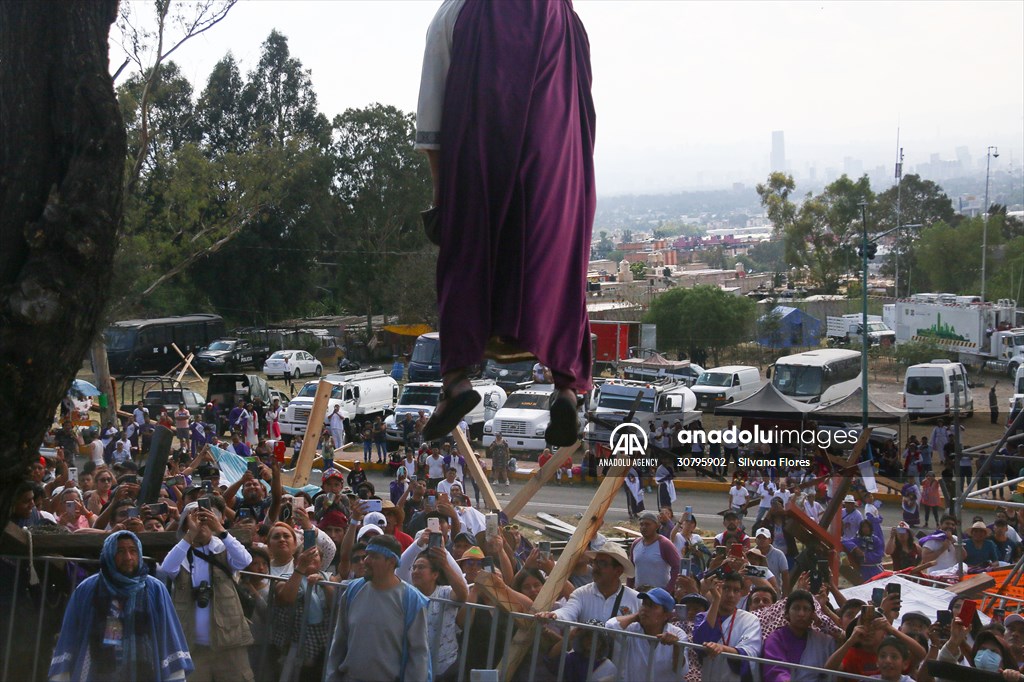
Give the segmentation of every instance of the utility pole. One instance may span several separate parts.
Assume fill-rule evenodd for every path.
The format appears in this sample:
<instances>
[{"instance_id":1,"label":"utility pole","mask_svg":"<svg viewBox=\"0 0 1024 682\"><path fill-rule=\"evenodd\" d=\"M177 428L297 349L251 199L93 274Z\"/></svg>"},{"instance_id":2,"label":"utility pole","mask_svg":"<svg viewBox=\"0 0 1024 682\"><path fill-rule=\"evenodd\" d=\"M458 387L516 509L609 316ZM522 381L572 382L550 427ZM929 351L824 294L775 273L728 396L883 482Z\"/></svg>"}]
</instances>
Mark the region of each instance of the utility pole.
<instances>
[{"instance_id":1,"label":"utility pole","mask_svg":"<svg viewBox=\"0 0 1024 682\"><path fill-rule=\"evenodd\" d=\"M986 162L986 173L985 196L983 232L982 261L981 268L981 298L983 303L985 301L986 283L987 232L989 213L989 192L990 164L992 156L999 158L998 148L994 146L987 147Z\"/></svg>"},{"instance_id":2,"label":"utility pole","mask_svg":"<svg viewBox=\"0 0 1024 682\"><path fill-rule=\"evenodd\" d=\"M898 146L897 162L895 168L895 175L897 183L896 224L895 275L895 284L894 288L895 298L900 299L900 289L899 282L900 278L899 263L899 256L900 252L902 231L900 226L901 216L901 188L903 157L903 149ZM897 134L897 147L899 144L899 128Z\"/></svg>"},{"instance_id":3,"label":"utility pole","mask_svg":"<svg viewBox=\"0 0 1024 682\"><path fill-rule=\"evenodd\" d=\"M859 205L862 212L862 233L861 254L862 276L861 285L862 311L861 330L862 334L861 345L861 377L862 399L862 429L867 429L868 425L868 350L869 346L868 323L868 299L867 295L868 281L868 234L866 218L866 210L867 202L861 201Z\"/></svg>"}]
</instances>

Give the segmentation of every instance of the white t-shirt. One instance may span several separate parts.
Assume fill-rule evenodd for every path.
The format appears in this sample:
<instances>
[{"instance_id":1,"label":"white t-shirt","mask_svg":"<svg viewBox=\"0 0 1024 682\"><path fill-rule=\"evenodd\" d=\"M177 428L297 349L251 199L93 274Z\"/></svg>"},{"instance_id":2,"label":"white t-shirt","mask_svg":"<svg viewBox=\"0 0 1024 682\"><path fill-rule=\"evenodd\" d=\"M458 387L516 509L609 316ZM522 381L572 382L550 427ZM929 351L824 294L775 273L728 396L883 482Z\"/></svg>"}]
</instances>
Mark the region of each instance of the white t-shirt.
<instances>
[{"instance_id":1,"label":"white t-shirt","mask_svg":"<svg viewBox=\"0 0 1024 682\"><path fill-rule=\"evenodd\" d=\"M650 642L631 637L618 641L622 642L620 651L616 651L615 659L620 663L618 680L625 682L643 677L650 669L652 680L682 680L690 668L688 657L681 656L680 670L677 674L674 665L674 654L676 647L659 643L653 648L653 663L649 669L649 659L652 654ZM668 623L665 627L665 632L676 636L679 641L689 641L689 637L678 626ZM639 622L633 622L625 629L630 632L643 633L643 628ZM606 621L606 627L613 630L622 630L616 617Z\"/></svg>"},{"instance_id":2,"label":"white t-shirt","mask_svg":"<svg viewBox=\"0 0 1024 682\"><path fill-rule=\"evenodd\" d=\"M742 486L738 488L734 486L729 489L730 503L732 507L740 507L744 505L750 493Z\"/></svg>"},{"instance_id":3,"label":"white t-shirt","mask_svg":"<svg viewBox=\"0 0 1024 682\"><path fill-rule=\"evenodd\" d=\"M439 479L444 477L444 463L443 458L439 455L432 455L426 458L426 463L428 471L427 474L428 478L435 479Z\"/></svg>"},{"instance_id":4,"label":"white t-shirt","mask_svg":"<svg viewBox=\"0 0 1024 682\"><path fill-rule=\"evenodd\" d=\"M956 549L957 537L953 536L952 541L945 551L935 557L936 564L928 572L944 570L956 566L957 562L956 557ZM922 548L932 551L937 551L943 546L943 540L939 539L935 540L930 540L922 543Z\"/></svg>"},{"instance_id":5,"label":"white t-shirt","mask_svg":"<svg viewBox=\"0 0 1024 682\"><path fill-rule=\"evenodd\" d=\"M758 492L760 496L759 508L770 508L771 504L772 498L777 491L776 487L770 482L767 483L761 482L758 487Z\"/></svg>"}]
</instances>

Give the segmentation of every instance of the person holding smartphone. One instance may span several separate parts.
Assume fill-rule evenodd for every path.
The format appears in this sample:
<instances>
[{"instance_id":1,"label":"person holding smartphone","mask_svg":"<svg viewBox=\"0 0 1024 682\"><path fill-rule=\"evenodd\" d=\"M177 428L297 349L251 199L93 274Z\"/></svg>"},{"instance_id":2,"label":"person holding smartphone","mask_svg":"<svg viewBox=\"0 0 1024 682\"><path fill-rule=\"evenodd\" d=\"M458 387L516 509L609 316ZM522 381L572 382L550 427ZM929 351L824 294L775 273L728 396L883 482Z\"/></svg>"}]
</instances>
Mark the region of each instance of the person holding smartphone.
<instances>
[{"instance_id":1,"label":"person holding smartphone","mask_svg":"<svg viewBox=\"0 0 1024 682\"><path fill-rule=\"evenodd\" d=\"M158 575L175 581L174 604L192 654L197 676L202 679L253 681L254 677L249 661L248 648L254 641L246 621L235 585L237 574L252 562L252 557L242 544L227 532L223 525L223 500L211 496L211 509L203 509L195 502L184 507L178 531L179 542L169 552L157 569Z\"/></svg>"}]
</instances>

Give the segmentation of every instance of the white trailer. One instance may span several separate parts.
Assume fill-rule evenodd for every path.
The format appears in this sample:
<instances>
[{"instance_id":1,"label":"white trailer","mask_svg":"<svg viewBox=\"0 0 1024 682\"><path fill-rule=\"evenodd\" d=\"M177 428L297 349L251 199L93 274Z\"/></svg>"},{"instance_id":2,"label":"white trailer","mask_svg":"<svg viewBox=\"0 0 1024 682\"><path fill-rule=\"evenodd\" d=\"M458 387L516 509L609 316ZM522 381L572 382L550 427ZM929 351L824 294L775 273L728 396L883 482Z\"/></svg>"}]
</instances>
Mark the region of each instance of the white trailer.
<instances>
[{"instance_id":1,"label":"white trailer","mask_svg":"<svg viewBox=\"0 0 1024 682\"><path fill-rule=\"evenodd\" d=\"M895 303L896 335L897 344L913 341L934 343L945 349L958 353L960 361L966 365L980 368L985 367L1015 375L1017 368L1024 366L1024 328L1012 328L1017 314L1016 302L1009 299L1002 299L994 303L981 304L974 302L975 297L960 297L961 303L945 295L934 295L938 298L933 302L915 300Z\"/></svg>"}]
</instances>

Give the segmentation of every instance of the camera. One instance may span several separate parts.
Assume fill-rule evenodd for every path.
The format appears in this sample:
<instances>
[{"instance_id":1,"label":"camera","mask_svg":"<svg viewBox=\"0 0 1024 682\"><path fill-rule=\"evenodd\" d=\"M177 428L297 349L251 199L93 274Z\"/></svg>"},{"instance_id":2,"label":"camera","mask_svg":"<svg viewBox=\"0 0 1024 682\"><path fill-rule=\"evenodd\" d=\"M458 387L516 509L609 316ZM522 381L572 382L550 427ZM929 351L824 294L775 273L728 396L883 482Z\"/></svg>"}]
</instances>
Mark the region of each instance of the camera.
<instances>
[{"instance_id":1,"label":"camera","mask_svg":"<svg viewBox=\"0 0 1024 682\"><path fill-rule=\"evenodd\" d=\"M208 608L213 595L213 589L209 582L204 580L199 584L201 585L192 588L192 595L197 607L200 608Z\"/></svg>"}]
</instances>

